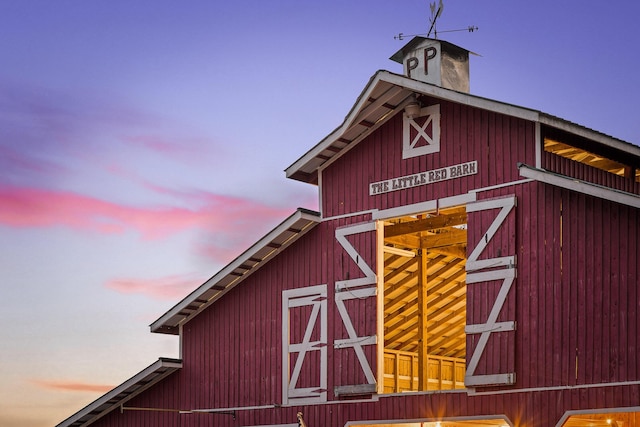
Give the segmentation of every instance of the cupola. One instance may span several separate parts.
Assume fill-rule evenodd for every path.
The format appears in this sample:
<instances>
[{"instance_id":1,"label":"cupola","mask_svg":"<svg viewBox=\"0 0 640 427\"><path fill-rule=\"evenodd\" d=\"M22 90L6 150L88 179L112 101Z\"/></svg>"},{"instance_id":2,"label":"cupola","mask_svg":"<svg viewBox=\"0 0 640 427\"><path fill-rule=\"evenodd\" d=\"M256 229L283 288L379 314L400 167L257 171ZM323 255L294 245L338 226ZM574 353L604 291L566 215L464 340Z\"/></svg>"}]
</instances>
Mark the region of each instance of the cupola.
<instances>
[{"instance_id":1,"label":"cupola","mask_svg":"<svg viewBox=\"0 0 640 427\"><path fill-rule=\"evenodd\" d=\"M469 78L469 51L446 41L416 36L389 59L403 64L404 75L410 78L445 88L467 93L470 91Z\"/></svg>"}]
</instances>

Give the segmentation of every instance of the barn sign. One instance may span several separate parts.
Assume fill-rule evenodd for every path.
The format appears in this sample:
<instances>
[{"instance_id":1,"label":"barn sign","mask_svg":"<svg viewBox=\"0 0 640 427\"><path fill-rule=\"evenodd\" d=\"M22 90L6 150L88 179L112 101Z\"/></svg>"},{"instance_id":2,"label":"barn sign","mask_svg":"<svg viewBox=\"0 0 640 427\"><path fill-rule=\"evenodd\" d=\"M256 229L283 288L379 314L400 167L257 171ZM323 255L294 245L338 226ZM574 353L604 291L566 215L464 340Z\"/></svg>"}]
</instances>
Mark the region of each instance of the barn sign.
<instances>
[{"instance_id":1,"label":"barn sign","mask_svg":"<svg viewBox=\"0 0 640 427\"><path fill-rule=\"evenodd\" d=\"M375 195L434 183L476 174L477 172L477 162L476 160L464 163L400 177L377 182L369 184L369 195Z\"/></svg>"}]
</instances>

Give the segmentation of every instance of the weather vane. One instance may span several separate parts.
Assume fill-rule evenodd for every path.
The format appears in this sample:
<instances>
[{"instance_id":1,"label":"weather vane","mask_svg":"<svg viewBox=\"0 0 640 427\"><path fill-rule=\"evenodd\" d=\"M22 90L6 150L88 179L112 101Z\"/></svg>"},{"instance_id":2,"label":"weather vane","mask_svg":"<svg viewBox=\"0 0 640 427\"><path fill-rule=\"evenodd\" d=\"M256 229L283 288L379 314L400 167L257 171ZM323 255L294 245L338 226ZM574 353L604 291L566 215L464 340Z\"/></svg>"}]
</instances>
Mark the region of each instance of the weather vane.
<instances>
[{"instance_id":1,"label":"weather vane","mask_svg":"<svg viewBox=\"0 0 640 427\"><path fill-rule=\"evenodd\" d=\"M431 17L429 18L430 26L429 31L425 34L421 34L407 35L400 33L393 38L397 40L402 40L406 37L423 36L430 37L432 31L435 39L437 39L438 33L436 26L436 21L441 15L444 7L443 0L440 0L436 7L436 1L430 3ZM440 33L455 32L464 31L473 32L478 30L478 26L468 26L467 28L441 31Z\"/></svg>"},{"instance_id":2,"label":"weather vane","mask_svg":"<svg viewBox=\"0 0 640 427\"><path fill-rule=\"evenodd\" d=\"M431 24L428 32L427 36L428 38L433 30L434 32L434 36L437 40L437 33L436 24L437 18L441 16L443 9L444 5L443 4L443 0L439 0L439 4L436 10L436 2L430 3L431 16L429 20Z\"/></svg>"}]
</instances>

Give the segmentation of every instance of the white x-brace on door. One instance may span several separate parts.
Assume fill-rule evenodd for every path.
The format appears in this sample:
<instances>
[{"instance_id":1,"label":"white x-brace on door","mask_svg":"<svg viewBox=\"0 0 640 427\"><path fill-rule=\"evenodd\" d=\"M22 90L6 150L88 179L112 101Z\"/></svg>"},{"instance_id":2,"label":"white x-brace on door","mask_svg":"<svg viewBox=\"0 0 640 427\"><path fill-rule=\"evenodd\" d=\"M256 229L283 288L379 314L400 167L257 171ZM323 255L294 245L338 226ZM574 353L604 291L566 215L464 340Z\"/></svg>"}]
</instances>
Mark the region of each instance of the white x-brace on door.
<instances>
[{"instance_id":1,"label":"white x-brace on door","mask_svg":"<svg viewBox=\"0 0 640 427\"><path fill-rule=\"evenodd\" d=\"M301 404L325 402L327 397L327 285L318 285L309 287L287 290L282 292L282 330L283 386L282 401L284 405L291 404ZM301 381L301 373L305 373Z\"/></svg>"},{"instance_id":2,"label":"white x-brace on door","mask_svg":"<svg viewBox=\"0 0 640 427\"><path fill-rule=\"evenodd\" d=\"M512 196L470 202L467 207L469 233L481 226L481 233L476 241L469 241L470 245L474 245L466 263L467 305L467 325L465 329L467 336L467 366L464 384L468 387L508 384L515 383L515 375L513 363L515 350L515 300L513 286L516 276L515 208L516 197ZM498 341L498 334L508 334ZM485 306L491 307L484 311Z\"/></svg>"}]
</instances>

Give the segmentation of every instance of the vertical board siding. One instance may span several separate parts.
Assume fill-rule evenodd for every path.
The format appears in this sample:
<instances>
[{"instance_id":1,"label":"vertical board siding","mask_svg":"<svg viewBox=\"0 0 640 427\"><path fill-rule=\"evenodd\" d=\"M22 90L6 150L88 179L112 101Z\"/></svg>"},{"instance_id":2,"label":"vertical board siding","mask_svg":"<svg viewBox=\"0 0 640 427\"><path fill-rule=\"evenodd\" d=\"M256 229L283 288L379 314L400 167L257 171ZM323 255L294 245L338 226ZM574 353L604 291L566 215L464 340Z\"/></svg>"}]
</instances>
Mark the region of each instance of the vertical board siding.
<instances>
[{"instance_id":1,"label":"vertical board siding","mask_svg":"<svg viewBox=\"0 0 640 427\"><path fill-rule=\"evenodd\" d=\"M547 152L543 152L543 167L550 171L592 183L631 193L640 195L640 182L635 182L635 177L631 178L627 178L575 161Z\"/></svg>"},{"instance_id":2,"label":"vertical board siding","mask_svg":"<svg viewBox=\"0 0 640 427\"><path fill-rule=\"evenodd\" d=\"M231 416L223 414L180 414L175 412L153 411L113 411L91 425L97 427L212 427L255 426L275 424L295 424L297 411L303 412L305 420L309 426L341 427L352 421L366 421L423 419L427 421L435 421L444 418L483 416L494 414L507 416L516 426L539 427L553 427L567 410L587 410L606 407L619 408L635 406L640 398L640 385L591 389L573 389L507 394L497 394L487 393L470 396L463 392L397 396L387 397L377 402L365 402L324 405L303 405L296 407L236 411L235 421ZM177 378L177 373L124 405L130 407L169 409L177 391L176 382L172 378Z\"/></svg>"},{"instance_id":3,"label":"vertical board siding","mask_svg":"<svg viewBox=\"0 0 640 427\"><path fill-rule=\"evenodd\" d=\"M280 254L224 297L224 303L216 304L197 316L186 325L183 332L184 376L204 371L209 373L209 380L205 386L203 376L195 378L189 389L198 391L185 398L185 402L197 402L200 408L250 406L281 403L281 296L283 290L322 284L327 284L329 317L328 342L348 337L335 305L334 291L335 281L362 277L363 273L335 239L335 228L365 221L363 217L324 222L288 250ZM330 344L328 354L331 368L328 380L329 396L333 396L333 386L367 383L354 351L350 348L334 349ZM375 296L367 299L346 301L350 319L359 336L376 335ZM363 259L375 270L375 231L346 237ZM301 342L311 309L303 307L291 311L292 342ZM316 355L310 355L303 365L298 387L310 386L317 377L319 360ZM365 346L364 349L374 373L376 357L375 346ZM317 338L317 328L312 338Z\"/></svg>"},{"instance_id":4,"label":"vertical board siding","mask_svg":"<svg viewBox=\"0 0 640 427\"><path fill-rule=\"evenodd\" d=\"M479 389L473 394L462 391L381 396L378 401L335 403L334 387L367 382L352 348L333 349L333 341L348 337L335 303L335 281L362 277L362 272L334 237L337 228L370 221L370 214L325 220L221 298L183 325L183 368L130 401L125 406L182 410L275 405L271 408L236 411L236 418L220 414L179 415L175 412L113 411L94 425L140 427L153 426L252 426L296 423L296 411L302 411L308 426L344 426L348 421L417 419L438 420L444 417L468 417L504 413L516 426L553 427L566 411L639 405L640 384L611 387L575 388L583 385L640 380L640 343L639 210L537 182L522 182L508 187L478 192L479 200L516 194L517 206L483 253L482 258L517 254L517 277L497 321L517 320L515 333L494 333L476 373L516 372L515 386ZM520 181L516 163L535 164L535 131L533 123L455 103L439 101L441 108L441 152L402 160L402 117L398 114L322 171L322 210L325 218L377 209L386 209L460 194L506 182ZM282 407L282 291L323 284L327 286L328 328L328 404ZM374 196L368 194L369 183L467 162L478 160L478 174ZM638 194L638 185L592 168L545 154L544 166L559 173ZM502 281L487 284L469 284L467 291L467 323L485 323ZM376 297L345 301L350 318L359 337L376 334ZM495 217L497 210L468 215L468 247L478 242ZM375 271L375 231L347 237L358 253ZM300 340L311 308L292 309L292 340ZM313 385L319 369L319 358L314 354L303 367L298 386ZM363 347L372 369L376 373L376 346ZM468 337L467 354L473 349L479 336Z\"/></svg>"},{"instance_id":5,"label":"vertical board siding","mask_svg":"<svg viewBox=\"0 0 640 427\"><path fill-rule=\"evenodd\" d=\"M578 308L571 318L578 336L575 355L577 366L575 376L577 384L638 380L638 334L640 323L637 316L639 279L637 271L640 257L637 246L640 235L640 215L638 209L594 198L587 195L561 191L566 238L563 253L568 262L567 268L562 277L564 286L577 288ZM593 236L584 241L584 235Z\"/></svg>"},{"instance_id":6,"label":"vertical board siding","mask_svg":"<svg viewBox=\"0 0 640 427\"><path fill-rule=\"evenodd\" d=\"M330 217L375 209L386 209L466 193L471 190L521 179L516 166L518 162L534 164L535 153L534 140L534 126L531 122L440 100L441 110L441 150L437 153L402 160L402 115L398 114L337 160L322 172L322 209L324 217ZM467 162L478 160L478 174L378 195L369 196L369 184L380 181Z\"/></svg>"},{"instance_id":7,"label":"vertical board siding","mask_svg":"<svg viewBox=\"0 0 640 427\"><path fill-rule=\"evenodd\" d=\"M637 337L640 324L637 313L639 279L637 270L640 259L638 248L640 216L637 209L539 183L524 184L518 198L518 219L524 226L520 238L518 264L518 340L517 345L518 387L538 387L640 380L636 354L640 348Z\"/></svg>"}]
</instances>

